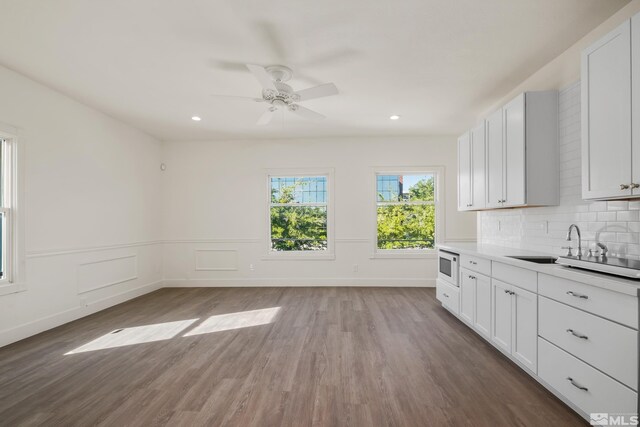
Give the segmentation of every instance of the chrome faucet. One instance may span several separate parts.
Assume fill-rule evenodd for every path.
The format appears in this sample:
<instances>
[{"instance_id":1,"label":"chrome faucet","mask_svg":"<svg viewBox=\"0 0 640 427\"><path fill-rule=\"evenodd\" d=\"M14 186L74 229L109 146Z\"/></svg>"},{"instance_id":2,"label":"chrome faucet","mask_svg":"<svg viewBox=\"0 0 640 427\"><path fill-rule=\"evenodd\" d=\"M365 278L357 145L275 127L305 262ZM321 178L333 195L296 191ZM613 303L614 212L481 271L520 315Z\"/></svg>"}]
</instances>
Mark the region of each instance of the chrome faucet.
<instances>
[{"instance_id":1,"label":"chrome faucet","mask_svg":"<svg viewBox=\"0 0 640 427\"><path fill-rule=\"evenodd\" d=\"M566 240L569 241L573 240L571 238L572 231L575 227L576 233L577 231L578 240L577 257L581 257L582 255L581 239L581 235L579 227L575 224L571 224L568 230L567 236Z\"/></svg>"},{"instance_id":2,"label":"chrome faucet","mask_svg":"<svg viewBox=\"0 0 640 427\"><path fill-rule=\"evenodd\" d=\"M598 242L596 245L602 250L601 255L603 259L608 257L607 256L608 250L607 246L602 243Z\"/></svg>"}]
</instances>

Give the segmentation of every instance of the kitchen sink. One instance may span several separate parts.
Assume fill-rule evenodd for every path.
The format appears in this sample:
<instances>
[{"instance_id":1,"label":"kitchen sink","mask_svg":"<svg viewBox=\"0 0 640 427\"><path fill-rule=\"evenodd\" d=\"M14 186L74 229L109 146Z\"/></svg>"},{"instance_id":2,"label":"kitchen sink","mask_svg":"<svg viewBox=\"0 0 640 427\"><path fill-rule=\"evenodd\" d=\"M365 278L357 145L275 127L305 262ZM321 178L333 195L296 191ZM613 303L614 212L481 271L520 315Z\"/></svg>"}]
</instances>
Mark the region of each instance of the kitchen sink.
<instances>
[{"instance_id":1,"label":"kitchen sink","mask_svg":"<svg viewBox=\"0 0 640 427\"><path fill-rule=\"evenodd\" d=\"M529 262L540 264L552 264L556 263L557 257L547 256L506 256L507 258L511 258Z\"/></svg>"}]
</instances>

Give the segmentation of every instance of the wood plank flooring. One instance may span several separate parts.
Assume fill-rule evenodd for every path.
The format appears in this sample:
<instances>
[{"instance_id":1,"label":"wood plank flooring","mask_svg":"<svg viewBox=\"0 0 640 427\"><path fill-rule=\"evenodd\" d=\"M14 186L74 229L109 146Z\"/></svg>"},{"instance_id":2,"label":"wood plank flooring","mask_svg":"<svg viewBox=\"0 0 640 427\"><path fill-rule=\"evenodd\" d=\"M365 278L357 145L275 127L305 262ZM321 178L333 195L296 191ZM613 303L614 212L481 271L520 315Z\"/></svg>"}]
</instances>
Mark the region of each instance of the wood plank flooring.
<instances>
[{"instance_id":1,"label":"wood plank flooring","mask_svg":"<svg viewBox=\"0 0 640 427\"><path fill-rule=\"evenodd\" d=\"M163 289L9 346L0 349L0 425L87 426L157 425L188 426L559 426L585 425L583 420L483 340L438 305L433 288L170 288ZM103 348L128 343L120 347Z\"/></svg>"}]
</instances>

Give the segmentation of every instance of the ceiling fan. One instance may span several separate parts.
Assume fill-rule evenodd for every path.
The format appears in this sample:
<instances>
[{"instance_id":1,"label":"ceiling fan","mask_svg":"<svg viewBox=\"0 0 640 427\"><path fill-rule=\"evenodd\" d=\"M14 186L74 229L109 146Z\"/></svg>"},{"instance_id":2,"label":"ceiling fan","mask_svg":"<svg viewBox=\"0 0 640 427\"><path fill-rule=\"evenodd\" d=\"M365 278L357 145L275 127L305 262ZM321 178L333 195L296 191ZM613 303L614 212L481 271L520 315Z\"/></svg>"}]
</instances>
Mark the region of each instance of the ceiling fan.
<instances>
[{"instance_id":1,"label":"ceiling fan","mask_svg":"<svg viewBox=\"0 0 640 427\"><path fill-rule=\"evenodd\" d=\"M287 110L306 119L323 119L325 116L300 105L299 102L339 94L338 90L334 83L327 83L298 91L296 91L289 85L285 83L291 79L293 72L290 68L280 65L274 65L266 67L250 64L245 65L258 81L262 87L262 94L261 98L254 98L238 96L214 95L218 96L248 99L257 102L265 102L269 104L268 108L260 117L257 122L257 125L266 125L270 123L278 111L283 111Z\"/></svg>"}]
</instances>

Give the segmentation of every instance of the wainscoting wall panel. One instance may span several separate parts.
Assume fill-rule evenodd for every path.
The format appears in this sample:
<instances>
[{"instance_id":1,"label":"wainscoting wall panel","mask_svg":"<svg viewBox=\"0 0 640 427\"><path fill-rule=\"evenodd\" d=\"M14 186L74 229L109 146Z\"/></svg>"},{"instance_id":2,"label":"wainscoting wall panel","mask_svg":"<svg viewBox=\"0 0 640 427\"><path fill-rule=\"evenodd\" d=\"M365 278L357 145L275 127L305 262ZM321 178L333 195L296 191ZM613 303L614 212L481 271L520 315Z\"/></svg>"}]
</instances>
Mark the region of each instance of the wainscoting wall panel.
<instances>
[{"instance_id":1,"label":"wainscoting wall panel","mask_svg":"<svg viewBox=\"0 0 640 427\"><path fill-rule=\"evenodd\" d=\"M136 279L138 276L138 262L136 253L131 255L121 256L113 258L102 259L78 265L77 275L78 279L78 293L84 293Z\"/></svg>"}]
</instances>

